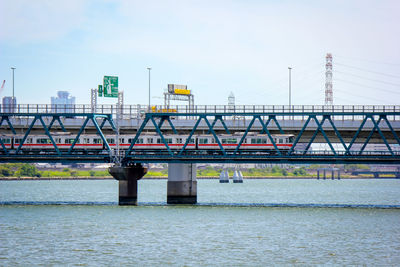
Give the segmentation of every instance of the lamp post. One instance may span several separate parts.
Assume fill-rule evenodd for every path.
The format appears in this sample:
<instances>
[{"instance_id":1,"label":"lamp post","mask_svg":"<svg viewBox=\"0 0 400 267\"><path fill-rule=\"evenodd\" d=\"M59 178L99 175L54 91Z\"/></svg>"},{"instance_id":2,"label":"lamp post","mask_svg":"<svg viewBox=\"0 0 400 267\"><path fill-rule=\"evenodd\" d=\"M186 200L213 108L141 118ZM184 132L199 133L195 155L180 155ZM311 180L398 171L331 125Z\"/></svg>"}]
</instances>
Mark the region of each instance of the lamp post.
<instances>
[{"instance_id":1,"label":"lamp post","mask_svg":"<svg viewBox=\"0 0 400 267\"><path fill-rule=\"evenodd\" d=\"M288 67L289 73L289 110L291 107L291 72L292 68L290 67Z\"/></svg>"},{"instance_id":2,"label":"lamp post","mask_svg":"<svg viewBox=\"0 0 400 267\"><path fill-rule=\"evenodd\" d=\"M151 89L150 84L150 79L151 67L146 68L148 69L149 73L149 91L148 95L149 93L148 98L148 110L150 113L151 109L151 101L150 103L151 99L151 95L150 97L151 92L150 87Z\"/></svg>"},{"instance_id":3,"label":"lamp post","mask_svg":"<svg viewBox=\"0 0 400 267\"><path fill-rule=\"evenodd\" d=\"M15 95L14 94L14 71L16 68L15 67L11 67L12 71L13 83L13 90L12 99L14 100Z\"/></svg>"}]
</instances>

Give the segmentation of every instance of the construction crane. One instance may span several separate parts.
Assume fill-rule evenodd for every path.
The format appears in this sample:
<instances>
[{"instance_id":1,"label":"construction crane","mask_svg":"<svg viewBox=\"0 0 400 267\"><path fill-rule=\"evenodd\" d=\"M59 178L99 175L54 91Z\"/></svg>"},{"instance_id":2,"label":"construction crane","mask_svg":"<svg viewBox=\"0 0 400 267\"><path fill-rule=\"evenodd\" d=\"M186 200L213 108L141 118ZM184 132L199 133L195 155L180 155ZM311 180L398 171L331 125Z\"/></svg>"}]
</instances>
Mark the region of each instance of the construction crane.
<instances>
[{"instance_id":1,"label":"construction crane","mask_svg":"<svg viewBox=\"0 0 400 267\"><path fill-rule=\"evenodd\" d=\"M5 81L4 79L2 85L0 89L0 94L1 94L4 88L5 82Z\"/></svg>"}]
</instances>

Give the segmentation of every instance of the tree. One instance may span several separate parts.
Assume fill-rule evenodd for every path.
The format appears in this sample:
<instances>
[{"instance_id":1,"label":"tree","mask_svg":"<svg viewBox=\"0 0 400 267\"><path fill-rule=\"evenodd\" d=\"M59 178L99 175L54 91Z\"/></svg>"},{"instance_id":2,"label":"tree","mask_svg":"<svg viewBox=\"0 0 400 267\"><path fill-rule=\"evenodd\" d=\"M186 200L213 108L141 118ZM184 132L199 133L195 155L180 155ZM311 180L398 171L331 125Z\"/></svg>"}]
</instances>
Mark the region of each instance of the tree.
<instances>
[{"instance_id":1,"label":"tree","mask_svg":"<svg viewBox=\"0 0 400 267\"><path fill-rule=\"evenodd\" d=\"M22 176L32 177L36 177L40 176L39 172L38 172L36 167L33 165L27 164L23 164L20 169L19 171L19 175Z\"/></svg>"}]
</instances>

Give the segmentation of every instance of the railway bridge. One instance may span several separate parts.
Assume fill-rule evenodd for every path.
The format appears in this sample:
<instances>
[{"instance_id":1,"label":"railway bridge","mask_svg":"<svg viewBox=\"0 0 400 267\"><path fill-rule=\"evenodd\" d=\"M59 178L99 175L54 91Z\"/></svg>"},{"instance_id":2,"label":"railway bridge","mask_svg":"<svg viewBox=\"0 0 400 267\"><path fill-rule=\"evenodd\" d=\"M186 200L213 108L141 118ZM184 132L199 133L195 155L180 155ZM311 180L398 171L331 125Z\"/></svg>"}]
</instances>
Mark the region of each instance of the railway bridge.
<instances>
[{"instance_id":1,"label":"railway bridge","mask_svg":"<svg viewBox=\"0 0 400 267\"><path fill-rule=\"evenodd\" d=\"M43 105L16 106L9 112L0 113L0 162L111 162L116 164L108 171L120 182L120 204L137 204L137 181L147 172L142 163L162 162L169 163L168 190L168 203L197 203L196 163L202 162L209 163L332 163L400 164L400 106L215 106L173 107L113 106L90 107L90 105L72 106L57 109ZM249 134L261 134L268 137L272 149L262 151L243 150L243 143ZM216 144L216 148L212 150L188 149L189 141L199 135L211 135ZM158 150L141 150L134 148L141 136L150 133L157 136L163 148ZM102 149L81 149L80 141L87 135L96 135L102 144ZM48 146L44 149L27 149L30 136L44 136ZM289 134L294 136L290 149L280 149L274 137L279 134ZM228 149L221 141L222 134L237 137L233 146ZM166 136L181 136L184 141L179 147L173 147ZM69 144L60 144L56 136L69 136ZM121 136L128 136L129 144L123 148ZM115 142L109 142L110 136L114 137ZM41 144L31 144L41 148Z\"/></svg>"}]
</instances>

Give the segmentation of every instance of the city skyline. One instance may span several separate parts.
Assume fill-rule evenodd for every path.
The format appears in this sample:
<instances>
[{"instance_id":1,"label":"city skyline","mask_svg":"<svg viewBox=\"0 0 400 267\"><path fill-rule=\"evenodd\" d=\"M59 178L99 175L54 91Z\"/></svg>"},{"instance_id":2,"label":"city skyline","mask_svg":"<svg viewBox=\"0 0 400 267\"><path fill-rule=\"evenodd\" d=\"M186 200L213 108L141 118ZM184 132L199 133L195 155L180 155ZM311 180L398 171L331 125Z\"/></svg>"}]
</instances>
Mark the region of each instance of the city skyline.
<instances>
[{"instance_id":1,"label":"city skyline","mask_svg":"<svg viewBox=\"0 0 400 267\"><path fill-rule=\"evenodd\" d=\"M400 92L400 36L398 11L400 4L396 1L337 1L326 3L315 1L280 2L268 1L221 1L217 3L209 1L152 1L145 3L137 1L75 1L53 2L43 1L2 1L0 23L6 27L0 27L0 80L7 80L1 97L12 95L12 76L11 67L15 67L15 96L21 104L48 103L57 91L67 91L74 95L78 104L90 103L90 89L102 83L103 75L115 75L119 77L119 87L123 90L126 104L146 104L148 100L148 67L152 67L151 86L152 104L163 104L162 95L168 83L187 84L195 96L195 104L227 104L230 92L234 93L237 104L280 105L288 103L288 67L292 67L292 105L324 104L325 76L325 53L333 53L333 104L397 104ZM97 103L106 104L116 103L116 99L102 99Z\"/></svg>"}]
</instances>

